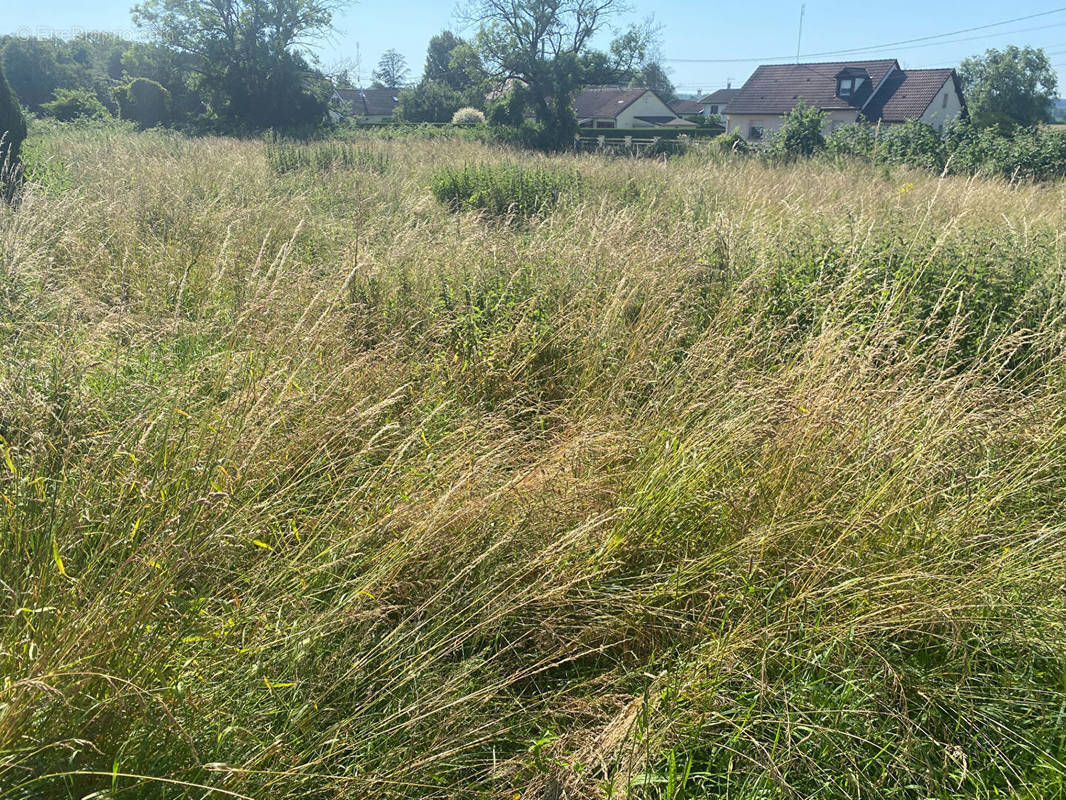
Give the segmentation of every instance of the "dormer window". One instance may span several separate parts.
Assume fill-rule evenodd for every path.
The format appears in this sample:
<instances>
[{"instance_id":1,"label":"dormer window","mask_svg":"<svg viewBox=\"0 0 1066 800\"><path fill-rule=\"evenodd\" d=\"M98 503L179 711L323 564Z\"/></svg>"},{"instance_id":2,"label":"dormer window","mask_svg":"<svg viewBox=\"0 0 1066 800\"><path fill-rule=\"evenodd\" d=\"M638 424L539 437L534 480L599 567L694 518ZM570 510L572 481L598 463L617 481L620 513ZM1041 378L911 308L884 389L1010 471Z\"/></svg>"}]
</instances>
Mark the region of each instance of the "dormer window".
<instances>
[{"instance_id":1,"label":"dormer window","mask_svg":"<svg viewBox=\"0 0 1066 800\"><path fill-rule=\"evenodd\" d=\"M849 67L842 70L835 76L837 85L836 95L841 98L851 98L857 95L869 79L868 73L864 69Z\"/></svg>"}]
</instances>

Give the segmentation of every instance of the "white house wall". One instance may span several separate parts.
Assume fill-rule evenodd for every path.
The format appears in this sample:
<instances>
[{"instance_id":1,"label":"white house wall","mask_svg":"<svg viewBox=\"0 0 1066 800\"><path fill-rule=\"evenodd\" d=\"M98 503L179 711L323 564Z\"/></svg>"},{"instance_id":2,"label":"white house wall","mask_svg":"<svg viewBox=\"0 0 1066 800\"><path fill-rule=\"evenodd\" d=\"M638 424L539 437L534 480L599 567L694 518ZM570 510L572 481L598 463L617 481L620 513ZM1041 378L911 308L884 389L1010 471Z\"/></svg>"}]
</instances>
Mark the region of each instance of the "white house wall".
<instances>
[{"instance_id":1,"label":"white house wall","mask_svg":"<svg viewBox=\"0 0 1066 800\"><path fill-rule=\"evenodd\" d=\"M749 115L727 114L726 133L738 131L744 139L750 140L750 129L753 124L761 124L764 130L762 141L767 141L772 133L778 131L783 123L784 116L780 115ZM857 119L857 112L853 110L839 110L827 112L827 119L823 129L823 134L827 135L842 125L855 123Z\"/></svg>"},{"instance_id":2,"label":"white house wall","mask_svg":"<svg viewBox=\"0 0 1066 800\"><path fill-rule=\"evenodd\" d=\"M646 123L638 122L635 117L659 116L676 117L675 113L652 92L648 91L619 113L617 117L617 128L626 128L651 127Z\"/></svg>"},{"instance_id":3,"label":"white house wall","mask_svg":"<svg viewBox=\"0 0 1066 800\"><path fill-rule=\"evenodd\" d=\"M959 117L962 111L962 102L955 87L955 82L949 77L929 106L919 119L942 133L947 123Z\"/></svg>"}]
</instances>

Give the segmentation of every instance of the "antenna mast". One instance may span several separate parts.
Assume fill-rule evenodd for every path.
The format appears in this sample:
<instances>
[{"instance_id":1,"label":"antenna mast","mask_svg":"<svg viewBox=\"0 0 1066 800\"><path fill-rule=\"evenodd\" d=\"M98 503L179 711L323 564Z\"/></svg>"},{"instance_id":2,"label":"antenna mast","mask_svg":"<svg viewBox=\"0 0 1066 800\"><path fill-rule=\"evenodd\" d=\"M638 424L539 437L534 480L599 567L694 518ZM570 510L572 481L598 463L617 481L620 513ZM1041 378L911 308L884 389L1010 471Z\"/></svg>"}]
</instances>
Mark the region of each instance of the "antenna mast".
<instances>
[{"instance_id":1,"label":"antenna mast","mask_svg":"<svg viewBox=\"0 0 1066 800\"><path fill-rule=\"evenodd\" d=\"M800 13L798 37L797 39L796 62L798 65L800 58L801 44L802 40L803 24L805 12L805 4L801 4L801 9Z\"/></svg>"}]
</instances>

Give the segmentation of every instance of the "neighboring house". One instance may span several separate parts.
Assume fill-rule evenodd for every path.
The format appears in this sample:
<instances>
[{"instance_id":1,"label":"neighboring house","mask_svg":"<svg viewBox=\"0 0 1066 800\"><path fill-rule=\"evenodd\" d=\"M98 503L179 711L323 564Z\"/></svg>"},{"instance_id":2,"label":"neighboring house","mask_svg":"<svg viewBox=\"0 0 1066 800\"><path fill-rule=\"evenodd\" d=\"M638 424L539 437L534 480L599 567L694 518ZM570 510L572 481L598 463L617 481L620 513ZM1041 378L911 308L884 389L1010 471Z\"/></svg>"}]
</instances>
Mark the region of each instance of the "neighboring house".
<instances>
[{"instance_id":1,"label":"neighboring house","mask_svg":"<svg viewBox=\"0 0 1066 800\"><path fill-rule=\"evenodd\" d=\"M677 115L681 117L689 117L702 115L702 107L697 101L689 99L677 99L672 101L668 104L671 110Z\"/></svg>"},{"instance_id":2,"label":"neighboring house","mask_svg":"<svg viewBox=\"0 0 1066 800\"><path fill-rule=\"evenodd\" d=\"M842 125L858 122L897 124L913 119L927 123L942 133L947 123L965 113L965 106L958 77L953 69L902 70L895 59L868 61L772 65L761 65L728 103L727 132L737 131L747 140L758 141L780 127L784 116L802 99L828 115L824 131L828 133Z\"/></svg>"},{"instance_id":3,"label":"neighboring house","mask_svg":"<svg viewBox=\"0 0 1066 800\"><path fill-rule=\"evenodd\" d=\"M705 117L714 116L720 116L724 119L726 115L728 106L733 97L741 90L732 88L727 86L727 88L718 90L702 97L696 101L699 105L702 113Z\"/></svg>"},{"instance_id":4,"label":"neighboring house","mask_svg":"<svg viewBox=\"0 0 1066 800\"><path fill-rule=\"evenodd\" d=\"M330 99L341 103L350 104L352 110L350 116L361 121L372 122L379 122L391 119L399 104L399 89L335 89ZM331 116L338 118L344 116L331 111Z\"/></svg>"},{"instance_id":5,"label":"neighboring house","mask_svg":"<svg viewBox=\"0 0 1066 800\"><path fill-rule=\"evenodd\" d=\"M680 118L654 91L646 88L590 88L580 92L575 99L574 106L580 127L605 129L618 128L626 129L668 127L695 127L694 123Z\"/></svg>"}]
</instances>

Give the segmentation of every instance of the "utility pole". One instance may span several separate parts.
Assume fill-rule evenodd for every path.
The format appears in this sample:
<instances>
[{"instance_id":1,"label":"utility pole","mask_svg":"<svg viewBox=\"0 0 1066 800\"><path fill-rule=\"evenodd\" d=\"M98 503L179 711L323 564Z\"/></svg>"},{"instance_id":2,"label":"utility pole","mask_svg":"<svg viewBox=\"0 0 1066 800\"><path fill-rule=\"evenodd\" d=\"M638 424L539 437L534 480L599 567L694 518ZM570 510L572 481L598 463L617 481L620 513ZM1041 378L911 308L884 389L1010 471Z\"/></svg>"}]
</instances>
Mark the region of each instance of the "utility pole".
<instances>
[{"instance_id":1,"label":"utility pole","mask_svg":"<svg viewBox=\"0 0 1066 800\"><path fill-rule=\"evenodd\" d=\"M798 64L800 59L801 45L802 40L803 24L805 12L805 4L801 4L801 9L800 13L798 37L797 39L796 62Z\"/></svg>"}]
</instances>

